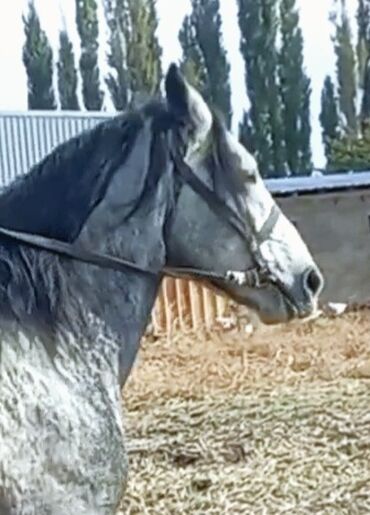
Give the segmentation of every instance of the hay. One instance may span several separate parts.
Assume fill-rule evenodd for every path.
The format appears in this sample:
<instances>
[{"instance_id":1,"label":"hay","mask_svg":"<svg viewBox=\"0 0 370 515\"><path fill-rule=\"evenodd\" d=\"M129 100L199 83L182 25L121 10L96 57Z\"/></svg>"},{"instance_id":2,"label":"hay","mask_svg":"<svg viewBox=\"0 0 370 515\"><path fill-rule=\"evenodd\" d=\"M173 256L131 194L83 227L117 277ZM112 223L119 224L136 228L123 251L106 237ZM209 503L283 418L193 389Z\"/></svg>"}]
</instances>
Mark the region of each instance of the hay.
<instances>
[{"instance_id":1,"label":"hay","mask_svg":"<svg viewBox=\"0 0 370 515\"><path fill-rule=\"evenodd\" d=\"M370 514L370 381L366 380L370 361L370 321L369 312L348 314L337 320L322 319L304 326L296 324L277 328L261 328L250 338L237 334L218 334L211 337L186 335L170 340L145 341L138 365L124 395L130 462L129 482L122 510L126 515L219 514Z\"/></svg>"}]
</instances>

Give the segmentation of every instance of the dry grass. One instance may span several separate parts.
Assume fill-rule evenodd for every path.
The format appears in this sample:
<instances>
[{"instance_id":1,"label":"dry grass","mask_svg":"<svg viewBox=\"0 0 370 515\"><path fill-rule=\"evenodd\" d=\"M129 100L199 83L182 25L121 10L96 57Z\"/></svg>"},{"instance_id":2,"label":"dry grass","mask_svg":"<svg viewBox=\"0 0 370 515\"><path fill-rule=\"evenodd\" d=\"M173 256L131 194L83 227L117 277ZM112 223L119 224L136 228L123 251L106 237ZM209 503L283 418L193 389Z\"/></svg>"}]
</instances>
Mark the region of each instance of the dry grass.
<instances>
[{"instance_id":1,"label":"dry grass","mask_svg":"<svg viewBox=\"0 0 370 515\"><path fill-rule=\"evenodd\" d=\"M260 327L252 337L232 333L213 335L211 339L200 335L183 335L177 338L145 341L138 364L124 396L130 456L130 474L123 512L130 515L215 514L370 514L370 380L370 317L370 312L349 313L337 320L321 319L305 325L294 325L276 328Z\"/></svg>"}]
</instances>

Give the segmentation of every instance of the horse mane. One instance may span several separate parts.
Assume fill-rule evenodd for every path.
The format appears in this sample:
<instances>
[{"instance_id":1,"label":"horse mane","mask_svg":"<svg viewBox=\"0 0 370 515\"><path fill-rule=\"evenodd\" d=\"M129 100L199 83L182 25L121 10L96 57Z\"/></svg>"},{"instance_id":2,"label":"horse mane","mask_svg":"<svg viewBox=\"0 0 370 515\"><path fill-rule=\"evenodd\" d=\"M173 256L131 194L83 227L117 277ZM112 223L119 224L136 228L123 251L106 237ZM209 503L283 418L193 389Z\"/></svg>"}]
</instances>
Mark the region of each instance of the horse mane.
<instances>
[{"instance_id":1,"label":"horse mane","mask_svg":"<svg viewBox=\"0 0 370 515\"><path fill-rule=\"evenodd\" d=\"M153 136L158 135L171 128L181 129L181 123L169 111L165 103L158 100L152 100L125 113L104 121L59 145L38 163L33 166L28 173L16 179L0 193L0 225L14 230L36 233L43 236L71 242L76 238L89 215L104 197L111 179L117 170L123 166L147 120L151 120ZM213 161L210 167L215 194L235 190L235 175L232 170L224 135L225 127L222 117L217 111L212 110L213 124L211 137L212 143L208 160ZM150 158L152 165L141 173L150 175L142 180L143 187L149 187L161 172L159 164L163 164L163 143L160 145L153 143ZM181 138L177 138L175 151L182 152ZM146 192L142 191L138 193L138 203Z\"/></svg>"},{"instance_id":2,"label":"horse mane","mask_svg":"<svg viewBox=\"0 0 370 515\"><path fill-rule=\"evenodd\" d=\"M150 127L150 146L148 159L142 161L148 163L140 172L142 176L135 182L134 191L129 183L133 180L131 170L127 169L128 177L127 198L122 198L122 205L127 205L127 217L132 210L131 199L137 208L142 205L141 201L144 195L150 195L159 179L168 169L168 138L162 137L164 131L172 127L174 122L169 115L166 105L154 101L140 108L107 120L59 145L25 175L12 182L0 195L0 225L8 228L37 234L70 242L76 239L91 213L104 198L114 174L123 168L148 123ZM46 333L52 328L62 303L66 312L63 323L76 325L75 334L83 314L76 314L80 306L69 289L71 287L65 267L69 263L58 256L16 242L2 235L0 241L0 310L2 314L2 322L15 320L27 324L28 332L33 326L39 335L43 327ZM171 182L167 188L171 190Z\"/></svg>"},{"instance_id":3,"label":"horse mane","mask_svg":"<svg viewBox=\"0 0 370 515\"><path fill-rule=\"evenodd\" d=\"M169 116L165 105L157 102L149 102L145 106L102 122L59 145L25 175L18 178L5 188L0 195L0 225L11 229L37 233L41 235L67 241L74 241L87 218L104 196L113 175L123 165L135 143L137 137L144 125L146 119L152 118L153 131L166 129L169 125Z\"/></svg>"}]
</instances>

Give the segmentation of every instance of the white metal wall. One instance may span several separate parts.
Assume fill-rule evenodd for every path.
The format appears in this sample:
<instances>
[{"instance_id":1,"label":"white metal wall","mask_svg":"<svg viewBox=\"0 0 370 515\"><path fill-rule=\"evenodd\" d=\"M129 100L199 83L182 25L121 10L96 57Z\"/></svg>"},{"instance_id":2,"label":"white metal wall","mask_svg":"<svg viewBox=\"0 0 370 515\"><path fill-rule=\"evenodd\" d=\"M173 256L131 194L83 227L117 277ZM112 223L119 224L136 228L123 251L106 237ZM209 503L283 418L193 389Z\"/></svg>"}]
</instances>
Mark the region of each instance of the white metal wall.
<instances>
[{"instance_id":1,"label":"white metal wall","mask_svg":"<svg viewBox=\"0 0 370 515\"><path fill-rule=\"evenodd\" d=\"M87 116L81 112L56 112L31 111L33 112L18 113L8 112L0 113L0 186L5 186L18 176L26 173L35 164L43 158L59 144L87 129L108 118L106 114L95 113Z\"/></svg>"}]
</instances>

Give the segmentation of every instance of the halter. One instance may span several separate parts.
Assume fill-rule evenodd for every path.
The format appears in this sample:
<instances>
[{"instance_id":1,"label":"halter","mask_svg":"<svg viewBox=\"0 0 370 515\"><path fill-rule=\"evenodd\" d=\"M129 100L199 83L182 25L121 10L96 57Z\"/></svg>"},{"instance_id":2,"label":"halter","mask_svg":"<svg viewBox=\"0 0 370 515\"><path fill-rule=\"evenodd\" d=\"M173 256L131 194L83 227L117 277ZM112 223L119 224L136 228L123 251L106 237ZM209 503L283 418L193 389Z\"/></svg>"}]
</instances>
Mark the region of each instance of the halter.
<instances>
[{"instance_id":1,"label":"halter","mask_svg":"<svg viewBox=\"0 0 370 515\"><path fill-rule=\"evenodd\" d=\"M257 265L244 271L235 271L217 272L188 267L173 267L165 266L160 271L139 265L131 261L116 257L103 253L91 251L82 247L77 243L70 243L32 233L13 230L0 226L0 234L18 242L52 252L59 255L102 268L123 272L129 269L142 273L156 276L160 273L174 277L195 277L201 279L216 280L238 285L259 288L268 282L277 284L277 280L273 277L265 265L259 249L262 242L268 238L276 224L280 215L279 208L274 204L267 219L258 233L248 238L244 221L225 203L220 200L211 189L202 182L185 162L171 151L171 158L182 181L191 187L217 216L221 217L244 239L248 239Z\"/></svg>"}]
</instances>

